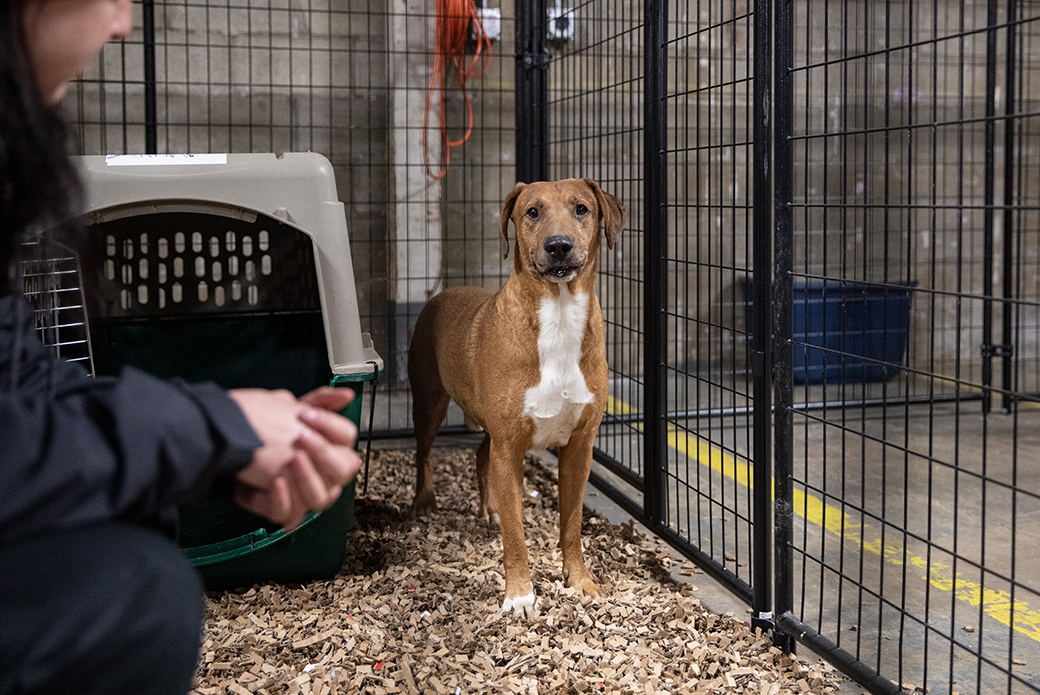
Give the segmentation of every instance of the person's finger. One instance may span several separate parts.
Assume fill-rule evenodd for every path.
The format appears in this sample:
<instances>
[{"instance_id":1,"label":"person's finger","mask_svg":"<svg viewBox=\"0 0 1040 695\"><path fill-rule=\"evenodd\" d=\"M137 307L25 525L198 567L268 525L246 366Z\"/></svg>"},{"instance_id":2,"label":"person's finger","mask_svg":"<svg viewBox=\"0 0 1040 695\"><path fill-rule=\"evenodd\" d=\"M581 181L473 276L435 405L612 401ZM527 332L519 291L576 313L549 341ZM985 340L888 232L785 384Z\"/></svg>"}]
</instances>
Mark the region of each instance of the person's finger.
<instances>
[{"instance_id":1,"label":"person's finger","mask_svg":"<svg viewBox=\"0 0 1040 695\"><path fill-rule=\"evenodd\" d=\"M290 526L290 522L292 522L294 513L289 485L287 481L284 477L279 477L273 481L268 491L271 500L270 505L272 510L270 518L277 523L280 523L289 530L295 527L299 522L294 523Z\"/></svg>"},{"instance_id":2,"label":"person's finger","mask_svg":"<svg viewBox=\"0 0 1040 695\"><path fill-rule=\"evenodd\" d=\"M264 517L276 523L283 524L292 517L293 511L288 485L284 479L276 479L267 489L254 487L240 481L234 486L234 498L237 504L247 510Z\"/></svg>"},{"instance_id":3,"label":"person's finger","mask_svg":"<svg viewBox=\"0 0 1040 695\"><path fill-rule=\"evenodd\" d=\"M354 400L355 396L354 391L348 388L338 388L327 386L322 386L302 396L299 400L314 407L326 410L337 411L343 409Z\"/></svg>"},{"instance_id":4,"label":"person's finger","mask_svg":"<svg viewBox=\"0 0 1040 695\"><path fill-rule=\"evenodd\" d=\"M310 429L306 429L297 440L296 446L305 453L327 486L337 485L342 486L347 484L356 477L360 466L360 460L352 445L337 446L332 444L319 434Z\"/></svg>"},{"instance_id":5,"label":"person's finger","mask_svg":"<svg viewBox=\"0 0 1040 695\"><path fill-rule=\"evenodd\" d=\"M301 412L299 418L302 422L333 444L352 447L357 440L358 430L356 426L351 420L332 411L324 410L318 408L306 407Z\"/></svg>"},{"instance_id":6,"label":"person's finger","mask_svg":"<svg viewBox=\"0 0 1040 695\"><path fill-rule=\"evenodd\" d=\"M233 487L233 500L241 507L251 512L265 517L277 523L281 522L273 501L269 489L255 487L238 480Z\"/></svg>"},{"instance_id":7,"label":"person's finger","mask_svg":"<svg viewBox=\"0 0 1040 695\"><path fill-rule=\"evenodd\" d=\"M303 452L298 452L288 467L288 471L296 504L308 510L323 510L330 505L329 494L329 486L317 471L307 455Z\"/></svg>"},{"instance_id":8,"label":"person's finger","mask_svg":"<svg viewBox=\"0 0 1040 695\"><path fill-rule=\"evenodd\" d=\"M281 524L283 529L290 532L298 526L306 516L308 508L299 502L294 503L289 481L283 477L274 480L267 493L270 498L269 505L271 512L268 518L277 523Z\"/></svg>"},{"instance_id":9,"label":"person's finger","mask_svg":"<svg viewBox=\"0 0 1040 695\"><path fill-rule=\"evenodd\" d=\"M233 497L236 503L242 508L265 517L268 510L267 497L263 491L241 482L236 482L233 489Z\"/></svg>"}]
</instances>

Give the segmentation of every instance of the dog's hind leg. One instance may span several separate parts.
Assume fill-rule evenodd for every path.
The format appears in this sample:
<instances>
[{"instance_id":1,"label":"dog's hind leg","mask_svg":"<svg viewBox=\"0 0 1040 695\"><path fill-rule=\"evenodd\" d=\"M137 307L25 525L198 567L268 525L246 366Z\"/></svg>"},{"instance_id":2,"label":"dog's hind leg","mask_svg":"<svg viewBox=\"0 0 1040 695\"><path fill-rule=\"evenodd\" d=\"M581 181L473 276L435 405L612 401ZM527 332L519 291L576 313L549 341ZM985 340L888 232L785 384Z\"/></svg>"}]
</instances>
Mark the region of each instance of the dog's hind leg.
<instances>
[{"instance_id":1,"label":"dog's hind leg","mask_svg":"<svg viewBox=\"0 0 1040 695\"><path fill-rule=\"evenodd\" d=\"M485 519L491 524L497 526L500 522L499 514L490 506L488 491L488 475L490 460L490 450L491 444L490 435L486 434L476 452L476 464L479 495L479 505L478 516Z\"/></svg>"},{"instance_id":2,"label":"dog's hind leg","mask_svg":"<svg viewBox=\"0 0 1040 695\"><path fill-rule=\"evenodd\" d=\"M432 447L440 426L445 417L450 399L446 391L442 389L438 392L421 394L413 390L413 416L416 444L416 478L415 495L410 511L412 516L437 507L434 486Z\"/></svg>"},{"instance_id":3,"label":"dog's hind leg","mask_svg":"<svg viewBox=\"0 0 1040 695\"><path fill-rule=\"evenodd\" d=\"M450 397L440 377L431 334L430 316L425 309L418 319L408 357L408 371L412 397L412 410L416 447L416 480L415 495L410 511L411 516L436 507L433 472L432 446L441 424L445 419Z\"/></svg>"},{"instance_id":4,"label":"dog's hind leg","mask_svg":"<svg viewBox=\"0 0 1040 695\"><path fill-rule=\"evenodd\" d=\"M413 389L413 417L416 442L416 480L415 495L410 512L413 516L417 514L437 507L434 486L432 447L440 426L445 417L450 399L448 393L442 388Z\"/></svg>"}]
</instances>

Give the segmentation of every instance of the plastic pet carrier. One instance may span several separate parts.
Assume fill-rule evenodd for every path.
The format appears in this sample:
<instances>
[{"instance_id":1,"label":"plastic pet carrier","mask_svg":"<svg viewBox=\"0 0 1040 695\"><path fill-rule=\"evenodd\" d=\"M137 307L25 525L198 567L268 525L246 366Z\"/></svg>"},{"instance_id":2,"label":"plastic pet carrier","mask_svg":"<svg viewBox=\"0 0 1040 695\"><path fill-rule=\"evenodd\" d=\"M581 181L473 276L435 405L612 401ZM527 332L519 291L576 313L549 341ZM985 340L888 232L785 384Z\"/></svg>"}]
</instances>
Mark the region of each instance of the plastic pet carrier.
<instances>
[{"instance_id":1,"label":"plastic pet carrier","mask_svg":"<svg viewBox=\"0 0 1040 695\"><path fill-rule=\"evenodd\" d=\"M364 383L376 379L383 366L368 335L361 332L347 229L330 162L316 153L256 154L80 157L86 187L88 238L95 244L83 265L95 269L88 308L95 373L114 374L131 365L161 377L179 376L189 381L214 381L224 387L286 388L298 396L325 384L354 389L356 397L344 414L358 424ZM352 484L330 510L310 516L290 534L217 495L180 508L180 544L211 588L225 588L263 581L300 582L332 576L342 564L353 515L354 489Z\"/></svg>"}]
</instances>

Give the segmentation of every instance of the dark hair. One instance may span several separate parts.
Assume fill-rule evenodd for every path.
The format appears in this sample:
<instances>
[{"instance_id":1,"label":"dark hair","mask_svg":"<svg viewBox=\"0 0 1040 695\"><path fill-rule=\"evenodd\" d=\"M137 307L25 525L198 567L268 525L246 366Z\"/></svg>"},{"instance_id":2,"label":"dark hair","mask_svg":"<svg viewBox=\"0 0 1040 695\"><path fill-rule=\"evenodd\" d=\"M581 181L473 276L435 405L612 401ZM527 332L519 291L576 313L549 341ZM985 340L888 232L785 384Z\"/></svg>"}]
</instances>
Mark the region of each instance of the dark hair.
<instances>
[{"instance_id":1,"label":"dark hair","mask_svg":"<svg viewBox=\"0 0 1040 695\"><path fill-rule=\"evenodd\" d=\"M46 103L36 83L24 30L24 0L0 0L0 295L21 290L13 286L10 267L17 259L19 245L25 233L37 229L41 230L63 223L78 211L82 190L78 175L71 162L67 148L68 128L58 106Z\"/></svg>"}]
</instances>

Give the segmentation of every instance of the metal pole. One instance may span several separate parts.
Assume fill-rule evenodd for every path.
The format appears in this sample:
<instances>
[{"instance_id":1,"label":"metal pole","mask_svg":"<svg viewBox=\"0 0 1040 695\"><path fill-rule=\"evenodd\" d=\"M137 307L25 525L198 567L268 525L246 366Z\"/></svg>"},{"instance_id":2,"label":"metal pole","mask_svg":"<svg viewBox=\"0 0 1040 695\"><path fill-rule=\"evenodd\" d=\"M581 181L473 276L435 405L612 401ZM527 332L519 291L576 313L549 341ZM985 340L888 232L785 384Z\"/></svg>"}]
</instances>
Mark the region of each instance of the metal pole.
<instances>
[{"instance_id":1,"label":"metal pole","mask_svg":"<svg viewBox=\"0 0 1040 695\"><path fill-rule=\"evenodd\" d=\"M793 607L793 560L791 546L793 531L793 491L791 480L793 465L793 365L792 339L793 307L793 214L790 206L793 194L793 155L791 142L793 98L791 70L793 66L792 0L775 0L773 82L774 97L773 176L774 257L771 305L772 309L772 333L774 414L773 419L774 456L773 460L775 593L773 611L778 616L790 613ZM773 643L788 653L794 649L794 640L779 630L773 633Z\"/></svg>"},{"instance_id":2,"label":"metal pole","mask_svg":"<svg viewBox=\"0 0 1040 695\"><path fill-rule=\"evenodd\" d=\"M646 0L644 124L645 170L644 181L645 217L644 222L644 385L645 411L643 471L645 516L655 531L666 523L667 408L666 375L667 361L667 252L668 248L667 209L667 125L666 110L667 82L667 0Z\"/></svg>"},{"instance_id":3,"label":"metal pole","mask_svg":"<svg viewBox=\"0 0 1040 695\"><path fill-rule=\"evenodd\" d=\"M753 398L753 523L752 626L771 632L775 626L772 610L773 588L772 477L772 364L770 344L772 338L770 305L772 289L772 96L772 15L771 0L756 0L754 21L753 172L753 313L751 366Z\"/></svg>"},{"instance_id":4,"label":"metal pole","mask_svg":"<svg viewBox=\"0 0 1040 695\"><path fill-rule=\"evenodd\" d=\"M984 235L983 286L983 320L982 333L984 342L981 347L982 359L983 412L988 413L992 408L993 359L999 351L993 343L994 275L994 217L993 208L995 197L995 114L997 18L997 0L989 0L987 18L987 49L986 76L984 194L983 230Z\"/></svg>"},{"instance_id":5,"label":"metal pole","mask_svg":"<svg viewBox=\"0 0 1040 695\"><path fill-rule=\"evenodd\" d=\"M157 111L156 58L155 27L154 0L142 0L144 70L145 154L157 154Z\"/></svg>"},{"instance_id":6,"label":"metal pole","mask_svg":"<svg viewBox=\"0 0 1040 695\"><path fill-rule=\"evenodd\" d=\"M1003 347L1002 385L1003 389L1002 408L1006 413L1011 411L1013 403L1013 327L1017 306L1014 302L1014 287L1015 271L1013 233L1014 221L1012 206L1014 201L1014 171L1015 121L1014 117L1016 92L1015 87L1016 73L1017 9L1016 0L1008 0L1007 23L1005 108L1004 155L1004 198L1003 249L1003 296L1004 300L1002 341Z\"/></svg>"},{"instance_id":7,"label":"metal pole","mask_svg":"<svg viewBox=\"0 0 1040 695\"><path fill-rule=\"evenodd\" d=\"M523 183L549 179L548 156L548 116L547 75L549 55L546 51L546 11L545 0L518 0L516 10L516 118L517 180Z\"/></svg>"}]
</instances>

